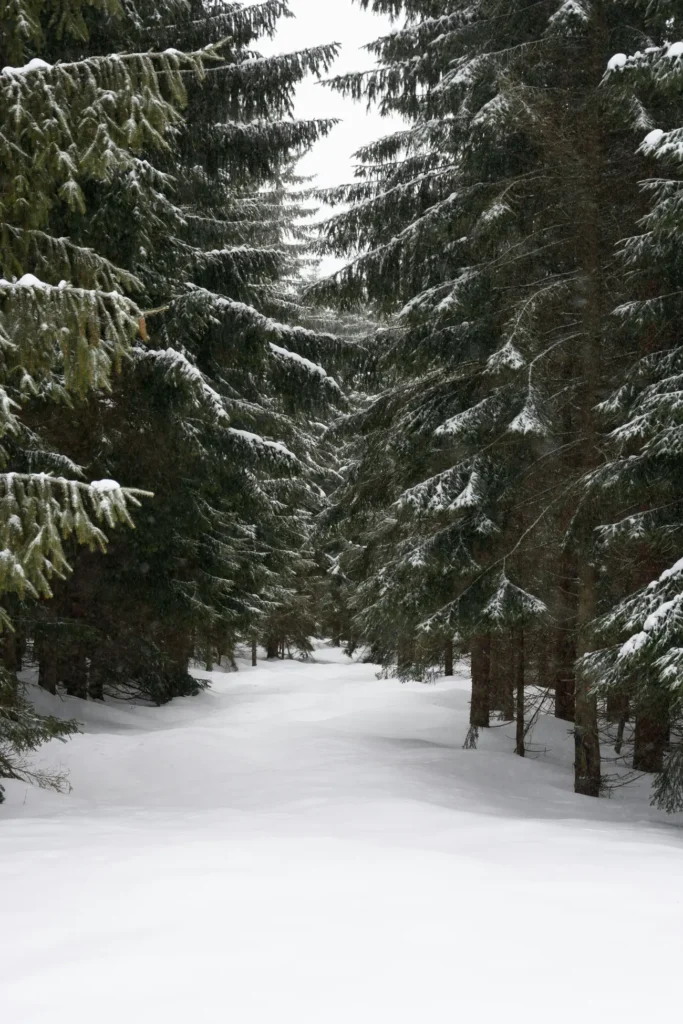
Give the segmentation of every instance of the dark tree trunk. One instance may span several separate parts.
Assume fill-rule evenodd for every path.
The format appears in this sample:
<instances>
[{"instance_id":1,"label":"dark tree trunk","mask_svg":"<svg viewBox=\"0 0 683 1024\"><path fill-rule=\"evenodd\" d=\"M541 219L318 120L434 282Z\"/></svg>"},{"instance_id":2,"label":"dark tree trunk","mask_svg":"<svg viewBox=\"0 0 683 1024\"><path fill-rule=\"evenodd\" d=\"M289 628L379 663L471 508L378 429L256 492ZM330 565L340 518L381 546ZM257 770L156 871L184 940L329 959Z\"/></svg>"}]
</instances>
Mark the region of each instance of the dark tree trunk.
<instances>
[{"instance_id":1,"label":"dark tree trunk","mask_svg":"<svg viewBox=\"0 0 683 1024\"><path fill-rule=\"evenodd\" d=\"M472 691L470 715L470 725L474 728L488 728L490 724L490 670L491 638L490 634L473 637L471 644L471 657Z\"/></svg>"},{"instance_id":2,"label":"dark tree trunk","mask_svg":"<svg viewBox=\"0 0 683 1024\"><path fill-rule=\"evenodd\" d=\"M17 632L12 632L6 627L3 639L3 660L5 668L10 672L15 673L21 671L22 665L22 650L21 639Z\"/></svg>"},{"instance_id":3,"label":"dark tree trunk","mask_svg":"<svg viewBox=\"0 0 683 1024\"><path fill-rule=\"evenodd\" d=\"M39 647L39 672L38 681L41 688L54 695L57 691L58 675L58 665L56 652L52 649L43 641Z\"/></svg>"},{"instance_id":4,"label":"dark tree trunk","mask_svg":"<svg viewBox=\"0 0 683 1024\"><path fill-rule=\"evenodd\" d=\"M502 671L504 663L501 646L501 637L497 634L492 634L490 642L489 673L489 688L490 694L489 698L490 712L502 712L503 698Z\"/></svg>"},{"instance_id":5,"label":"dark tree trunk","mask_svg":"<svg viewBox=\"0 0 683 1024\"><path fill-rule=\"evenodd\" d=\"M254 636L251 643L251 653L252 667L256 667L258 662L258 653L257 638Z\"/></svg>"},{"instance_id":6,"label":"dark tree trunk","mask_svg":"<svg viewBox=\"0 0 683 1024\"><path fill-rule=\"evenodd\" d=\"M627 721L629 713L629 699L628 694L620 690L610 690L607 697L606 706L606 713L608 721L612 723L618 723L623 719Z\"/></svg>"},{"instance_id":7,"label":"dark tree trunk","mask_svg":"<svg viewBox=\"0 0 683 1024\"><path fill-rule=\"evenodd\" d=\"M454 674L454 649L453 640L450 638L445 641L445 671L444 673L446 677L452 677Z\"/></svg>"},{"instance_id":8,"label":"dark tree trunk","mask_svg":"<svg viewBox=\"0 0 683 1024\"><path fill-rule=\"evenodd\" d=\"M524 631L521 627L516 631L515 640L515 655L514 659L515 669L516 709L516 740L515 753L520 757L525 757L525 642Z\"/></svg>"},{"instance_id":9,"label":"dark tree trunk","mask_svg":"<svg viewBox=\"0 0 683 1024\"><path fill-rule=\"evenodd\" d=\"M597 422L596 406L606 387L612 388L606 372L604 356L605 322L614 308L607 270L613 259L613 244L606 229L606 213L609 209L610 194L606 174L604 102L601 93L605 56L609 52L610 28L607 9L610 4L593 4L586 68L587 93L576 109L577 150L582 169L574 199L576 240L579 246L579 267L583 275L582 334L577 346L577 369L581 388L575 392L579 446L576 450L577 470L583 475L603 462L602 438ZM601 788L601 760L597 699L584 672L577 672L575 680L575 792L597 798ZM592 630L598 609L598 574L591 561L593 540L592 525L586 509L582 526L583 543L578 553L577 660L592 651Z\"/></svg>"},{"instance_id":10,"label":"dark tree trunk","mask_svg":"<svg viewBox=\"0 0 683 1024\"><path fill-rule=\"evenodd\" d=\"M558 622L554 638L553 681L555 692L555 717L565 721L574 721L575 713L575 664L577 655L576 640L576 626L577 600L575 572L572 560L563 557L559 585L559 596Z\"/></svg>"},{"instance_id":11,"label":"dark tree trunk","mask_svg":"<svg viewBox=\"0 0 683 1024\"><path fill-rule=\"evenodd\" d=\"M601 759L598 726L597 701L584 675L578 675L576 681L575 706L575 792L582 795L598 797L600 793L601 781ZM590 625L595 620L596 606L596 575L594 567L583 560L579 574L579 644L577 654L581 656L589 651L588 632Z\"/></svg>"},{"instance_id":12,"label":"dark tree trunk","mask_svg":"<svg viewBox=\"0 0 683 1024\"><path fill-rule=\"evenodd\" d=\"M88 695L91 700L104 700L104 681L105 677L104 666L96 651L90 662L88 682Z\"/></svg>"},{"instance_id":13,"label":"dark tree trunk","mask_svg":"<svg viewBox=\"0 0 683 1024\"><path fill-rule=\"evenodd\" d=\"M625 728L630 716L630 702L628 694L619 690L609 692L607 700L607 717L610 722L617 723L617 732L615 740L615 752L619 755L622 751Z\"/></svg>"},{"instance_id":14,"label":"dark tree trunk","mask_svg":"<svg viewBox=\"0 0 683 1024\"><path fill-rule=\"evenodd\" d=\"M507 634L503 636L492 636L490 643L490 710L500 712L505 720L511 721L515 718L514 697L514 674L510 656L512 640L511 635Z\"/></svg>"},{"instance_id":15,"label":"dark tree trunk","mask_svg":"<svg viewBox=\"0 0 683 1024\"><path fill-rule=\"evenodd\" d=\"M615 742L615 754L620 755L622 751L624 735L627 718L626 716L619 720Z\"/></svg>"},{"instance_id":16,"label":"dark tree trunk","mask_svg":"<svg viewBox=\"0 0 683 1024\"><path fill-rule=\"evenodd\" d=\"M401 638L398 643L397 650L397 668L399 677L411 676L410 675L414 662L415 655L413 637L409 636L408 638Z\"/></svg>"},{"instance_id":17,"label":"dark tree trunk","mask_svg":"<svg viewBox=\"0 0 683 1024\"><path fill-rule=\"evenodd\" d=\"M656 773L662 772L664 767L664 756L668 746L670 737L670 726L667 708L651 706L638 709L635 716L635 726L633 768L638 771Z\"/></svg>"},{"instance_id":18,"label":"dark tree trunk","mask_svg":"<svg viewBox=\"0 0 683 1024\"><path fill-rule=\"evenodd\" d=\"M88 696L88 670L85 646L79 643L69 646L61 674L68 695L86 700Z\"/></svg>"},{"instance_id":19,"label":"dark tree trunk","mask_svg":"<svg viewBox=\"0 0 683 1024\"><path fill-rule=\"evenodd\" d=\"M549 654L548 647L549 641L547 632L544 630L539 630L536 635L537 643L537 657L536 661L537 675L537 685L542 688L547 688L550 682L550 677Z\"/></svg>"},{"instance_id":20,"label":"dark tree trunk","mask_svg":"<svg viewBox=\"0 0 683 1024\"><path fill-rule=\"evenodd\" d=\"M174 630L168 630L164 638L166 650L171 660L178 670L188 672L191 659L193 655L194 648L193 635L190 629L178 628Z\"/></svg>"}]
</instances>

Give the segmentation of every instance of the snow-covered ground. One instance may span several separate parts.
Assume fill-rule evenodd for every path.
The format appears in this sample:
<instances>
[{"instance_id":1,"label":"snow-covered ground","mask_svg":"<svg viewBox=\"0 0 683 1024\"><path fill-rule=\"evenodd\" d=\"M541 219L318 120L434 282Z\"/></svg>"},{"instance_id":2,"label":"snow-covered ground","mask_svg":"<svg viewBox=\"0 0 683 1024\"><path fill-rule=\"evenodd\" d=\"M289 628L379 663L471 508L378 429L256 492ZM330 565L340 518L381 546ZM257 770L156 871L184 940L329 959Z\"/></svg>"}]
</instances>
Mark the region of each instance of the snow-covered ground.
<instances>
[{"instance_id":1,"label":"snow-covered ground","mask_svg":"<svg viewBox=\"0 0 683 1024\"><path fill-rule=\"evenodd\" d=\"M320 649L314 663L283 662L211 677L211 690L160 709L59 701L60 712L84 721L85 734L46 749L43 759L67 767L74 790L62 796L10 783L0 813L0 1019L8 1024L290 1024L394 1024L470 1020L493 1024L549 1018L555 1024L672 1021L678 1016L683 926L683 826L648 808L646 788L619 790L612 800L584 800L571 794L571 749L564 724L543 721L534 739L546 750L541 760L514 758L509 727L488 732L476 751L463 751L469 693L465 675L429 686L376 679L374 667L353 663L337 650Z\"/></svg>"}]
</instances>

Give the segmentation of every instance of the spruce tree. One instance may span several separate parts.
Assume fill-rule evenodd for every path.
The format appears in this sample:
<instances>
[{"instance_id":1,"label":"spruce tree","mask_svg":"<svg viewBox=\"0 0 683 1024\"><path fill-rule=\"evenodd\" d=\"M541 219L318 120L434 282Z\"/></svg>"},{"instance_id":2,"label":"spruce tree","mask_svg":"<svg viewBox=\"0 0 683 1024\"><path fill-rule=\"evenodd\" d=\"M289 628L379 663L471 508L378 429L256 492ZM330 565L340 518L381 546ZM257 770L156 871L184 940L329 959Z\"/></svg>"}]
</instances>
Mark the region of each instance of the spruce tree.
<instances>
[{"instance_id":1,"label":"spruce tree","mask_svg":"<svg viewBox=\"0 0 683 1024\"><path fill-rule=\"evenodd\" d=\"M73 44L97 52L113 46L206 46L228 37L202 84L189 80L187 120L176 127L170 152L142 152L136 166L94 189L95 217L65 219L64 234L114 255L141 281L148 315L111 401L84 403L78 411L80 429L35 409L36 427L48 439L66 433L74 460L113 477L124 472L154 491L156 500L140 513L135 534L118 541L115 559L101 566L82 556L72 579L60 592L58 614L45 609L35 627L43 639L45 678L63 677L75 647L91 678L80 683L73 692L140 694L159 702L197 687L186 670L194 654L206 663L262 629L291 602L309 560L306 540L320 497L314 420L343 399L337 383L319 364L337 359L343 347L329 335L296 326L300 311L294 287L307 239L300 221L308 199L306 186L291 179L291 161L331 128L332 122L300 122L291 117L292 92L302 76L329 66L334 46L264 60L253 53L253 44L288 12L284 3L258 5L181 3L163 10L144 2L126 4L123 20L94 20L87 42ZM48 640L59 636L64 658Z\"/></svg>"},{"instance_id":2,"label":"spruce tree","mask_svg":"<svg viewBox=\"0 0 683 1024\"><path fill-rule=\"evenodd\" d=\"M380 474L383 499L375 497L364 548L359 616L368 635L384 633L400 661L414 661L415 630L471 637L474 670L473 727L488 721L493 685L488 654L491 630L504 639L533 628L537 673L547 661L547 609L554 625L553 660L559 715L574 719L576 791L598 796L601 783L597 693L582 674L575 679L574 661L592 649L591 624L611 599L594 533L602 511L583 481L603 463L600 405L626 370L620 327L611 312L628 298L627 276L616 269L618 241L634 231L647 206L638 182L647 174L651 154L637 149L652 120L646 105L635 100L626 108L605 85L605 72L616 50L646 49L671 29L672 6L627 2L478 3L361 1L362 6L405 18L402 27L370 47L378 58L378 70L332 81L333 88L405 117L408 127L360 151L356 182L326 197L332 202L352 204L328 224L328 244L338 255L360 253L319 294L342 304L376 298L395 319L377 347L382 391L357 424L364 441L350 488L359 502L374 474Z\"/></svg>"},{"instance_id":3,"label":"spruce tree","mask_svg":"<svg viewBox=\"0 0 683 1024\"><path fill-rule=\"evenodd\" d=\"M670 811L683 807L683 779L681 751L680 656L681 537L680 394L681 351L679 333L680 315L681 148L680 142L683 111L680 100L683 47L676 39L683 31L681 5L669 5L668 43L632 57L616 53L611 62L607 85L627 108L647 110L653 126L642 138L641 152L656 159L667 175L647 179L643 188L652 205L637 234L625 241L620 255L630 288L630 299L615 312L632 363L625 380L601 406L606 429L611 427L606 463L586 480L588 492L597 496L612 518L604 519L598 531L610 575L620 583L599 623L599 637L604 646L586 659L583 669L604 694L609 708L615 708L617 754L631 754L634 770L659 773L654 790L655 800Z\"/></svg>"},{"instance_id":4,"label":"spruce tree","mask_svg":"<svg viewBox=\"0 0 683 1024\"><path fill-rule=\"evenodd\" d=\"M185 73L200 77L214 53L127 52L52 63L44 58L49 38L68 46L70 40L85 38L89 13L115 15L119 6L111 1L56 3L20 2L5 10L0 26L0 50L8 63L0 73L0 111L2 159L0 178L1 237L0 334L3 356L0 372L2 456L5 471L0 476L4 552L0 580L3 630L14 629L6 610L20 601L51 597L53 579L68 575L67 547L78 544L94 550L106 548L104 528L131 524L129 507L139 504L136 492L122 488L115 479L103 478L87 484L71 460L43 443L23 414L29 401L66 406L107 390L140 333L143 313L132 296L141 288L133 275L101 252L58 235L52 227L63 209L85 216L88 183L109 181L133 167L141 150L166 148L169 133L179 124L186 97ZM15 676L15 644L5 639L5 661L0 688L0 776L33 777L47 784L59 784L59 780L31 773L22 756L51 737L69 735L75 725L35 714Z\"/></svg>"}]
</instances>

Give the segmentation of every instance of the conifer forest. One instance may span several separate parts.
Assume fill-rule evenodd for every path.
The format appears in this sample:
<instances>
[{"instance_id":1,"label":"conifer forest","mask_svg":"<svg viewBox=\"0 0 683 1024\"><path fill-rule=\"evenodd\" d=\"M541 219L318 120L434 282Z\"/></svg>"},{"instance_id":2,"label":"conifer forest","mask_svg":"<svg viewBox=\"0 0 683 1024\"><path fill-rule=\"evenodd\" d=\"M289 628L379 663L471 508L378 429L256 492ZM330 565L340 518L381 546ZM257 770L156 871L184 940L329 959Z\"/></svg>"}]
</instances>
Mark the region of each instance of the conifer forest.
<instances>
[{"instance_id":1,"label":"conifer forest","mask_svg":"<svg viewBox=\"0 0 683 1024\"><path fill-rule=\"evenodd\" d=\"M365 27L361 70L338 71L336 0L323 0L331 30L313 47L277 52L278 31L294 16L294 0L0 0L0 803L0 840L18 813L28 843L82 806L134 805L115 788L126 779L158 809L196 773L243 809L282 772L281 790L304 808L330 793L406 791L445 810L457 793L472 812L493 797L501 823L513 817L603 820L679 843L683 793L683 0L343 0ZM346 105L348 119L372 116L387 129L356 150L346 181L327 188L302 172L299 162L335 136L337 117L302 119L295 98L305 82ZM254 1021L404 1021L400 1013L368 1002L344 1016L299 1007L199 1016L178 997L178 1019ZM641 1020L637 993L615 1018L597 1001L582 1021ZM8 1022L51 1021L20 995ZM679 907L683 872L671 859L665 871ZM259 694L269 694L273 733L260 724ZM345 722L316 761L330 716ZM588 935L577 934L559 959L572 964ZM308 680L326 694L325 710L311 705ZM199 814L205 789L181 797ZM123 752L128 731L141 752ZM175 731L173 754L160 742Z\"/></svg>"}]
</instances>

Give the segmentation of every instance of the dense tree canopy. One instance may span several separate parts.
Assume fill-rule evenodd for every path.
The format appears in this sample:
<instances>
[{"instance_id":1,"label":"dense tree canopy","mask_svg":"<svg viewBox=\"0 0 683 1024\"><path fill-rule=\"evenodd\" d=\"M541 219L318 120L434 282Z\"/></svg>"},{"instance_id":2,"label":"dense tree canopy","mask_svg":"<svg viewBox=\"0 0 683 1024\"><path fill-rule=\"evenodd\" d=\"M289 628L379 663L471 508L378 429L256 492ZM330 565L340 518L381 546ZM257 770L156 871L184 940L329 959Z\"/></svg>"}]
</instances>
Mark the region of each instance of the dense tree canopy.
<instances>
[{"instance_id":1,"label":"dense tree canopy","mask_svg":"<svg viewBox=\"0 0 683 1024\"><path fill-rule=\"evenodd\" d=\"M392 16L395 30L368 45L375 67L327 80L329 88L402 120L400 128L360 149L353 181L321 193L297 175L297 161L334 128L333 120L300 120L294 115L296 87L308 76L330 76L336 44L268 57L257 48L291 12L284 0L248 4L207 0L18 0L0 6L0 262L0 524L4 539L0 570L4 663L0 692L0 776L30 774L23 754L75 726L36 715L18 674L24 662L36 665L39 686L85 699L132 698L158 704L201 687L190 667L233 657L239 644L275 657L312 651L312 637L326 635L405 679L452 673L456 653L472 658L469 748L495 719L515 722L515 751L526 755L532 723L550 707L574 732L576 792L597 797L609 781L606 761L619 773L653 772L655 798L670 811L683 806L680 325L683 6L678 0L359 0L359 7ZM320 252L344 258L346 266L325 280L316 271ZM330 208L323 228L312 229L315 201Z\"/></svg>"}]
</instances>

